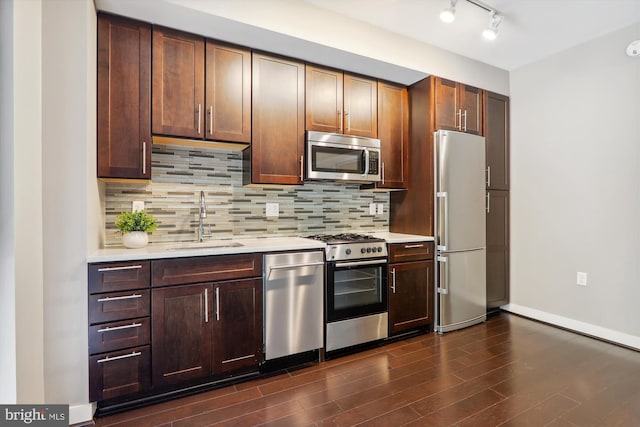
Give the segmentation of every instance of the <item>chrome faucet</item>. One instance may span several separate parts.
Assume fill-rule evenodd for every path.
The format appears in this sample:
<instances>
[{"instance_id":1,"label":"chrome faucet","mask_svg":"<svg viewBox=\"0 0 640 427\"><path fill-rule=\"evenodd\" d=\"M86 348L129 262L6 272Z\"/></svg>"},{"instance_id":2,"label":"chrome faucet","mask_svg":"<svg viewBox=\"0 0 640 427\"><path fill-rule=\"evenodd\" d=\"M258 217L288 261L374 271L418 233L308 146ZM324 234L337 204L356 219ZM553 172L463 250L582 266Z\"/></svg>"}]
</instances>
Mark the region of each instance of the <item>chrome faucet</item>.
<instances>
[{"instance_id":1,"label":"chrome faucet","mask_svg":"<svg viewBox=\"0 0 640 427\"><path fill-rule=\"evenodd\" d=\"M205 235L204 228L204 221L207 217L205 197L204 191L200 192L199 216L198 241L203 242L205 238L213 237L211 233Z\"/></svg>"}]
</instances>

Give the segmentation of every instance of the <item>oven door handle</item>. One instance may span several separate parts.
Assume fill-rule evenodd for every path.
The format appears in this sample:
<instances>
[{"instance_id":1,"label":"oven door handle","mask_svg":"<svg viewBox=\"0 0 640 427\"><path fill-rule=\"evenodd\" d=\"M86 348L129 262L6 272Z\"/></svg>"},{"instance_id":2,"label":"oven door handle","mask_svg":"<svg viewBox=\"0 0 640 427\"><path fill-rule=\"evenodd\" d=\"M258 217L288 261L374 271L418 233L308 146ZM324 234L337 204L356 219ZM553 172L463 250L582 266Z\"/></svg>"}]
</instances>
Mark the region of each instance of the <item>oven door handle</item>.
<instances>
[{"instance_id":1,"label":"oven door handle","mask_svg":"<svg viewBox=\"0 0 640 427\"><path fill-rule=\"evenodd\" d=\"M385 265L386 263L386 259L382 260L378 259L376 260L359 261L353 262L337 262L335 263L336 267L351 267L355 266L374 265Z\"/></svg>"}]
</instances>

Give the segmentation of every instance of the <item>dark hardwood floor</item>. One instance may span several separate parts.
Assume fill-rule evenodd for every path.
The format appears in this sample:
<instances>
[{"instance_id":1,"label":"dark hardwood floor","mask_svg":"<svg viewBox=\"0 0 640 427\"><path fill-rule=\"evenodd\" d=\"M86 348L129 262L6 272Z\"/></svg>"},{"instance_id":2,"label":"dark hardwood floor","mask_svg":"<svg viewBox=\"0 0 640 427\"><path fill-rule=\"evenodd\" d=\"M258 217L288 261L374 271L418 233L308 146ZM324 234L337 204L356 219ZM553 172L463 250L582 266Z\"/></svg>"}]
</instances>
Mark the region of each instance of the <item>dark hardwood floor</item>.
<instances>
[{"instance_id":1,"label":"dark hardwood floor","mask_svg":"<svg viewBox=\"0 0 640 427\"><path fill-rule=\"evenodd\" d=\"M502 312L483 324L443 335L423 335L302 369L95 420L97 426L302 426L533 426L640 426L640 353Z\"/></svg>"}]
</instances>

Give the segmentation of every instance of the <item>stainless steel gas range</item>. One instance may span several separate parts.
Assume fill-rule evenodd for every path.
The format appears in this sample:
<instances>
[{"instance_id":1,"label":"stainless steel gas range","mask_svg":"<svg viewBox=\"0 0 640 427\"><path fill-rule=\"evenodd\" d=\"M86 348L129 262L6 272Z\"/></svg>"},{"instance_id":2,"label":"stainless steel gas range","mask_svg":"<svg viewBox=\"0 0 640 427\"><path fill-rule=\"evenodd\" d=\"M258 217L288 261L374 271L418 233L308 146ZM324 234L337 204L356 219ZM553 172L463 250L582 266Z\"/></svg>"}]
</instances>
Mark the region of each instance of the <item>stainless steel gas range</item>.
<instances>
[{"instance_id":1,"label":"stainless steel gas range","mask_svg":"<svg viewBox=\"0 0 640 427\"><path fill-rule=\"evenodd\" d=\"M360 234L339 234L335 235L318 235L309 237L327 243L326 254L325 308L326 334L325 351L329 352L340 349L385 338L388 336L388 295L387 278L388 274L386 242L382 239Z\"/></svg>"}]
</instances>

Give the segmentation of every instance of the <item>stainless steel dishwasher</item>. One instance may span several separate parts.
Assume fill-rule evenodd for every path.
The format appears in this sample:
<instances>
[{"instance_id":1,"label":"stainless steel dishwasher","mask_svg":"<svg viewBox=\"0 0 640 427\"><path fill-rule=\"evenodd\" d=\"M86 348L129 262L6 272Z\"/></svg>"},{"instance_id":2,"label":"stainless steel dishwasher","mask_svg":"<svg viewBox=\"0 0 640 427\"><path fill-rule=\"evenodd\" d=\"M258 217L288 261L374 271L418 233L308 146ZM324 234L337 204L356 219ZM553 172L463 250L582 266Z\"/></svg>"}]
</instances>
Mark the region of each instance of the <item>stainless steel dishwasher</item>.
<instances>
[{"instance_id":1,"label":"stainless steel dishwasher","mask_svg":"<svg viewBox=\"0 0 640 427\"><path fill-rule=\"evenodd\" d=\"M317 349L323 348L324 252L305 252L264 255L264 327L265 361Z\"/></svg>"}]
</instances>

